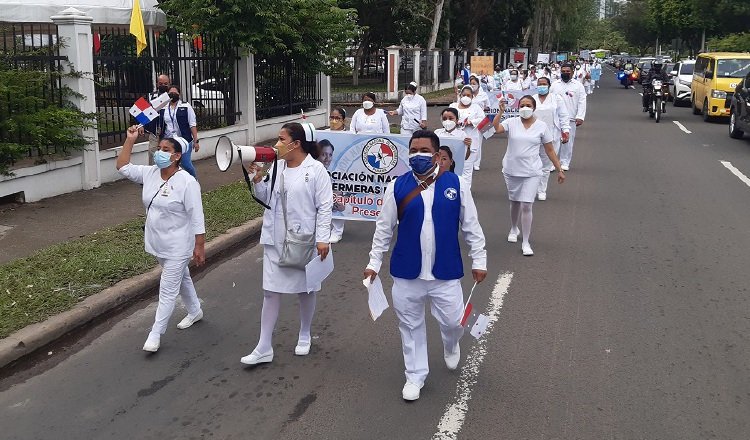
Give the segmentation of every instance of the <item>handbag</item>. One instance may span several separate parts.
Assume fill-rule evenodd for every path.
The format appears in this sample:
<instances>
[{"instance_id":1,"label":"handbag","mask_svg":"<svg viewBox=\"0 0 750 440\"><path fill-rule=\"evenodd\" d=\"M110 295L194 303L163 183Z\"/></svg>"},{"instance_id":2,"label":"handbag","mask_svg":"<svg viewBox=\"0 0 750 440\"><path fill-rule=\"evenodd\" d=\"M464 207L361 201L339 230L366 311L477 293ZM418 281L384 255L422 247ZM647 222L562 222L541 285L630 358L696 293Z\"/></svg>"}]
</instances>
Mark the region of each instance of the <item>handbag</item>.
<instances>
[{"instance_id":1,"label":"handbag","mask_svg":"<svg viewBox=\"0 0 750 440\"><path fill-rule=\"evenodd\" d=\"M315 233L300 233L289 228L287 218L287 191L285 185L283 171L280 175L280 179L282 198L281 198L284 221L285 237L282 246L281 254L278 265L281 267L286 267L300 269L304 270L306 265L314 258L315 246Z\"/></svg>"}]
</instances>

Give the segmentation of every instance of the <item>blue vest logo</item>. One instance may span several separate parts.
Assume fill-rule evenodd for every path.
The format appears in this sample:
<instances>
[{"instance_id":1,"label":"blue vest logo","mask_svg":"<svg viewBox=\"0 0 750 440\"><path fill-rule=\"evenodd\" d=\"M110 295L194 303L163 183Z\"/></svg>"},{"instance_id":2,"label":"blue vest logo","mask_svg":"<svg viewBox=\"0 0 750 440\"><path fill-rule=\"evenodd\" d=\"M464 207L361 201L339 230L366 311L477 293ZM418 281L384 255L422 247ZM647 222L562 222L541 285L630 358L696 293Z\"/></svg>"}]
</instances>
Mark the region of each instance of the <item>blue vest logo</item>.
<instances>
[{"instance_id":1,"label":"blue vest logo","mask_svg":"<svg viewBox=\"0 0 750 440\"><path fill-rule=\"evenodd\" d=\"M452 187L448 187L444 192L444 196L448 199L452 201L456 199L458 194L457 190Z\"/></svg>"},{"instance_id":2,"label":"blue vest logo","mask_svg":"<svg viewBox=\"0 0 750 440\"><path fill-rule=\"evenodd\" d=\"M376 174L385 174L391 171L398 163L398 150L395 144L386 138L373 138L364 145L362 152L363 163L367 169Z\"/></svg>"}]
</instances>

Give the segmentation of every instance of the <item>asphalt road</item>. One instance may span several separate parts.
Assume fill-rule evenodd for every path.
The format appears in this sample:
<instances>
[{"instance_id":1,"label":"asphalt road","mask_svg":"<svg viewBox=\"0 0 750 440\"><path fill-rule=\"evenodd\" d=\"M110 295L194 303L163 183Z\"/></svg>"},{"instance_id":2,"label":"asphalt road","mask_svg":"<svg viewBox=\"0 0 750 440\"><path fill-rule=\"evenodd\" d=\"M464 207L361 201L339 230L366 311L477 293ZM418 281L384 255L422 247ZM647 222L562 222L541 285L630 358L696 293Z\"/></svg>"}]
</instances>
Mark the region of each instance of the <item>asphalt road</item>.
<instances>
[{"instance_id":1,"label":"asphalt road","mask_svg":"<svg viewBox=\"0 0 750 440\"><path fill-rule=\"evenodd\" d=\"M369 317L361 280L374 225L349 222L344 241L335 246L336 272L324 286L313 327L314 343L310 356L294 357L298 320L295 298L286 298L275 337L276 357L271 365L245 369L239 361L257 342L261 301L261 249L253 248L207 273L197 284L205 309L205 320L184 332L174 328L184 311L178 310L156 356L140 351L153 319L155 304L134 307L37 363L0 379L0 423L3 439L304 439L424 439L437 438L538 439L746 439L750 397L748 291L750 187L719 161L728 161L741 173L750 174L750 140L730 140L725 124L706 124L686 108L670 108L660 125L641 112L639 91L619 89L610 72L589 102L589 114L579 134L567 183L550 187L548 201L536 203L532 241L536 256L523 258L519 244L507 244L508 203L499 167L506 140L498 136L486 143L482 171L476 174L473 190L488 243L489 277L476 291L474 304L497 318L491 330L480 342L467 335L462 342L462 368L452 373L445 368L435 320L429 319L430 376L419 401L406 404L399 395L404 381L399 335L392 309L375 323ZM691 134L682 131L673 121L679 121Z\"/></svg>"}]
</instances>

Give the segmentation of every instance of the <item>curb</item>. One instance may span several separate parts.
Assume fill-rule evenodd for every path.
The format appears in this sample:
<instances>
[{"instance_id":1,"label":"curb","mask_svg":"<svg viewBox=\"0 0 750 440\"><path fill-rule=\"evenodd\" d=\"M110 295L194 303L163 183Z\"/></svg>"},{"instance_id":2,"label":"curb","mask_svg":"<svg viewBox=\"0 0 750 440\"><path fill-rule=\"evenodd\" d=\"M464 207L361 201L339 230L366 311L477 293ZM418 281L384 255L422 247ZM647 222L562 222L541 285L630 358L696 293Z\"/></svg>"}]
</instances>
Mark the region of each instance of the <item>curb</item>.
<instances>
[{"instance_id":1,"label":"curb","mask_svg":"<svg viewBox=\"0 0 750 440\"><path fill-rule=\"evenodd\" d=\"M0 369L52 342L70 332L90 322L100 315L122 306L132 300L158 287L162 268L156 267L148 272L123 280L108 288L87 298L69 310L53 316L42 322L27 326L0 340ZM245 245L261 230L262 216L232 229L206 244L205 251L206 262L202 268L191 267L194 275L218 260L227 253Z\"/></svg>"}]
</instances>

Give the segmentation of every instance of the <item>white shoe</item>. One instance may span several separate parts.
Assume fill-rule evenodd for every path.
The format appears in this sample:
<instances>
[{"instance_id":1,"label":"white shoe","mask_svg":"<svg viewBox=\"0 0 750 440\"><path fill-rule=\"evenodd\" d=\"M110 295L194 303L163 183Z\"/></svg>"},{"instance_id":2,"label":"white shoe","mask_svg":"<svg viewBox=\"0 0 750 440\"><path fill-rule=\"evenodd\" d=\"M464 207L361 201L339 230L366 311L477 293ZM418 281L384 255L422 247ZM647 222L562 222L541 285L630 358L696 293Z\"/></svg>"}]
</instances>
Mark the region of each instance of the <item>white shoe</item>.
<instances>
[{"instance_id":1,"label":"white shoe","mask_svg":"<svg viewBox=\"0 0 750 440\"><path fill-rule=\"evenodd\" d=\"M341 241L342 237L341 235L333 234L331 234L329 239L329 243L332 244L337 243Z\"/></svg>"},{"instance_id":2,"label":"white shoe","mask_svg":"<svg viewBox=\"0 0 750 440\"><path fill-rule=\"evenodd\" d=\"M547 197L545 192L540 192L542 193L538 193L537 197L539 201L544 201L548 198Z\"/></svg>"},{"instance_id":3,"label":"white shoe","mask_svg":"<svg viewBox=\"0 0 750 440\"><path fill-rule=\"evenodd\" d=\"M311 346L311 341L298 341L298 343L295 348L295 355L300 356L305 356L309 354Z\"/></svg>"},{"instance_id":4,"label":"white shoe","mask_svg":"<svg viewBox=\"0 0 750 440\"><path fill-rule=\"evenodd\" d=\"M196 315L192 316L189 314L178 323L177 326L178 329L184 329L188 328L203 318L203 313L201 308Z\"/></svg>"},{"instance_id":5,"label":"white shoe","mask_svg":"<svg viewBox=\"0 0 750 440\"><path fill-rule=\"evenodd\" d=\"M531 244L526 243L522 245L522 252L524 256L532 256L535 254L534 253L530 245Z\"/></svg>"},{"instance_id":6,"label":"white shoe","mask_svg":"<svg viewBox=\"0 0 750 440\"><path fill-rule=\"evenodd\" d=\"M511 230L508 235L507 240L508 242L512 243L516 243L518 239L518 235L519 231L517 230Z\"/></svg>"},{"instance_id":7,"label":"white shoe","mask_svg":"<svg viewBox=\"0 0 750 440\"><path fill-rule=\"evenodd\" d=\"M407 381L402 390L402 395L403 399L409 401L413 401L419 399L420 395L421 386L419 386L411 382Z\"/></svg>"},{"instance_id":8,"label":"white shoe","mask_svg":"<svg viewBox=\"0 0 750 440\"><path fill-rule=\"evenodd\" d=\"M444 352L444 358L446 365L449 370L455 370L458 366L460 359L460 345L457 345L455 352L451 353Z\"/></svg>"},{"instance_id":9,"label":"white shoe","mask_svg":"<svg viewBox=\"0 0 750 440\"><path fill-rule=\"evenodd\" d=\"M561 169L564 171L569 171L569 165L561 165Z\"/></svg>"},{"instance_id":10,"label":"white shoe","mask_svg":"<svg viewBox=\"0 0 750 440\"><path fill-rule=\"evenodd\" d=\"M143 350L149 352L153 352L151 353L157 352L160 347L160 334L156 333L150 333L143 347Z\"/></svg>"},{"instance_id":11,"label":"white shoe","mask_svg":"<svg viewBox=\"0 0 750 440\"><path fill-rule=\"evenodd\" d=\"M272 362L274 355L273 351L263 354L259 353L256 349L250 354L241 358L241 363L248 365L256 365L262 363L267 363Z\"/></svg>"},{"instance_id":12,"label":"white shoe","mask_svg":"<svg viewBox=\"0 0 750 440\"><path fill-rule=\"evenodd\" d=\"M476 165L473 167L474 171L478 171L480 170L480 166L478 165Z\"/></svg>"}]
</instances>

